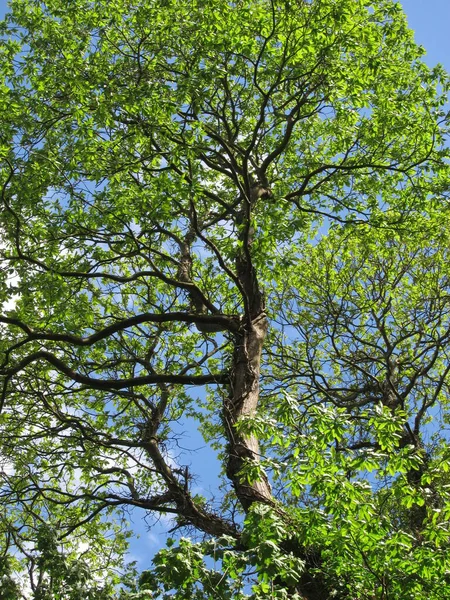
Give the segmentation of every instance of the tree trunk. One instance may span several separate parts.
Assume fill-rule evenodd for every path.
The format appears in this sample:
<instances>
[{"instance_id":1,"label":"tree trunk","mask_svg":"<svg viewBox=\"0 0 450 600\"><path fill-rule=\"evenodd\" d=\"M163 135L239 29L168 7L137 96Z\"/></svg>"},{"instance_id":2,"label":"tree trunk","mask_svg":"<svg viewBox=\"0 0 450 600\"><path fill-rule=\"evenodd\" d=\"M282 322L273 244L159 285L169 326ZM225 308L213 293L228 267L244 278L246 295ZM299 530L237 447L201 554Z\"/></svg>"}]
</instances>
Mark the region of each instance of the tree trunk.
<instances>
[{"instance_id":1,"label":"tree trunk","mask_svg":"<svg viewBox=\"0 0 450 600\"><path fill-rule=\"evenodd\" d=\"M239 335L235 348L232 365L230 393L224 405L224 419L228 442L228 452L227 475L232 482L238 497L245 511L254 502L273 503L271 488L266 476L262 471L260 479L250 482L241 477L240 472L247 461L259 462L260 456L258 440L252 435L248 436L239 434L236 430L235 425L240 419L253 416L257 408L259 397L259 382L262 347L267 333L268 324L266 315L262 313L253 320L250 328Z\"/></svg>"},{"instance_id":2,"label":"tree trunk","mask_svg":"<svg viewBox=\"0 0 450 600\"><path fill-rule=\"evenodd\" d=\"M262 469L259 477L250 481L243 477L241 471L249 461L256 463L260 461L259 443L255 436L238 434L235 425L241 420L255 415L259 399L259 384L262 349L267 333L268 325L263 294L259 287L255 269L252 263L251 250L254 232L251 222L252 209L260 197L271 193L259 183L251 182L249 197L243 201L239 219L241 248L236 258L236 272L245 304L245 317L236 336L230 376L230 392L224 403L223 410L223 418L228 444L228 457L226 473L233 484L238 498L246 512L254 501L273 504L271 487Z\"/></svg>"}]
</instances>

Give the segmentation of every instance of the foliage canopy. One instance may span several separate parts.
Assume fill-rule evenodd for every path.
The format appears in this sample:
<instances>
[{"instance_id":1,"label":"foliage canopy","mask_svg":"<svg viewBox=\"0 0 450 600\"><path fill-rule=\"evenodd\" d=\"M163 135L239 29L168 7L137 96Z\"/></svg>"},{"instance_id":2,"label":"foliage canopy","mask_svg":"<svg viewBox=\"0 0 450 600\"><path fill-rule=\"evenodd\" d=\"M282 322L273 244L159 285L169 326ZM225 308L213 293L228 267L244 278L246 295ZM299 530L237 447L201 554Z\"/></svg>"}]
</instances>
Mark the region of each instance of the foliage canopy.
<instances>
[{"instance_id":1,"label":"foliage canopy","mask_svg":"<svg viewBox=\"0 0 450 600\"><path fill-rule=\"evenodd\" d=\"M171 515L184 536L168 542L127 598L226 599L442 599L450 597L450 456L448 447L450 303L447 122L444 107L450 83L442 67L427 68L398 3L388 0L90 0L11 0L9 15L1 25L0 68L1 272L0 454L3 466L0 496L1 571L8 600L20 593L10 573L26 566L35 600L76 600L74 581L84 581L84 598L111 598L125 538L120 521L111 540L109 519L132 507L148 515ZM195 478L183 440L182 428L197 428L222 465L213 496L195 494ZM103 588L79 559L81 539L87 563L103 574Z\"/></svg>"}]
</instances>

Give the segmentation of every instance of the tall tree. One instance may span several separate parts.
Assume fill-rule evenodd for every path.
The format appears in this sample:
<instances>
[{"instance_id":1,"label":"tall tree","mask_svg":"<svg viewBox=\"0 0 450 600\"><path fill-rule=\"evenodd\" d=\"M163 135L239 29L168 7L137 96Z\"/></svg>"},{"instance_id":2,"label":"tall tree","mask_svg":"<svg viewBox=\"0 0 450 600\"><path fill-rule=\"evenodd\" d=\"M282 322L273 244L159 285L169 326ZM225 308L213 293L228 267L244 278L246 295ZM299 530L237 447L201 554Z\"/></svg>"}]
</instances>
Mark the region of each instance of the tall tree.
<instances>
[{"instance_id":1,"label":"tall tree","mask_svg":"<svg viewBox=\"0 0 450 600\"><path fill-rule=\"evenodd\" d=\"M1 456L5 464L0 491L4 542L25 549L43 520L59 530L60 538L89 540L93 556L105 542L105 516L133 507L154 515L171 515L192 537L169 542L140 580L143 592L175 598L407 599L447 598L450 592L448 471L450 466L447 444L449 365L448 169L444 107L449 86L444 70L426 68L399 5L391 0L189 0L47 0L11 0L11 12L1 27L1 300ZM195 473L175 456L182 421L200 430L221 461L220 498L202 498L192 491Z\"/></svg>"}]
</instances>

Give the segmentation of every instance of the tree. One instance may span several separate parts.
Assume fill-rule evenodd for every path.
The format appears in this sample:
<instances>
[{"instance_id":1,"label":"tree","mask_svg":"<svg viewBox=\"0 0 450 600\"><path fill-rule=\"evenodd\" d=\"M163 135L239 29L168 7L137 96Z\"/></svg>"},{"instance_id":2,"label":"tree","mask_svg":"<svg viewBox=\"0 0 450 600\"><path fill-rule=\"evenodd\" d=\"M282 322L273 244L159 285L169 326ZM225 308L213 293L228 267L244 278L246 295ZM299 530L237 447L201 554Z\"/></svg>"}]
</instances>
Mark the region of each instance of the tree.
<instances>
[{"instance_id":1,"label":"tree","mask_svg":"<svg viewBox=\"0 0 450 600\"><path fill-rule=\"evenodd\" d=\"M35 600L144 600L145 591L141 593L137 589L136 573L133 564L128 564L121 577L104 577L104 573L98 569L92 560L86 561L85 556L86 552L80 552L79 546L71 550L66 546L64 549L58 539L57 531L43 523L37 528L34 548L22 548L19 541L18 548L26 558L28 577L24 579L23 562L19 558L5 555L1 558L0 567L0 600L26 600L31 597ZM111 560L109 562L102 560L102 566L108 565L109 569L117 568L120 562ZM119 581L121 586L120 592L114 587Z\"/></svg>"},{"instance_id":2,"label":"tree","mask_svg":"<svg viewBox=\"0 0 450 600\"><path fill-rule=\"evenodd\" d=\"M449 339L448 160L444 106L449 85L442 67L426 68L399 5L389 0L191 0L89 1L83 0L11 0L11 12L2 25L1 247L1 454L5 464L0 495L4 548L26 548L44 523L64 541L89 540L90 560L102 562L109 518L133 506L150 515L172 515L183 537L169 541L140 580L141 595L172 598L425 599L447 598L450 590L449 538L448 365ZM203 498L192 492L195 476L186 460L177 460L181 421L199 429L223 465L217 497Z\"/></svg>"}]
</instances>

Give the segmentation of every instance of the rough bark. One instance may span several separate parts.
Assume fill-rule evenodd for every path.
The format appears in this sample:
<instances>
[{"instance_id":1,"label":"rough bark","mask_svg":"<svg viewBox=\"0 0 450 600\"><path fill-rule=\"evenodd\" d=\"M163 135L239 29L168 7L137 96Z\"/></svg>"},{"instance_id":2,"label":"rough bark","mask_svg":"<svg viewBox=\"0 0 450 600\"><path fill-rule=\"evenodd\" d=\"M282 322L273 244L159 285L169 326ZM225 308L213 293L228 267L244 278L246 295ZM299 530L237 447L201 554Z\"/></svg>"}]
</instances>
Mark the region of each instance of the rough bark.
<instances>
[{"instance_id":1,"label":"rough bark","mask_svg":"<svg viewBox=\"0 0 450 600\"><path fill-rule=\"evenodd\" d=\"M264 296L259 286L251 255L254 230L251 223L251 212L258 199L271 193L266 187L259 184L253 184L248 198L244 199L240 219L242 247L236 259L236 272L245 301L246 313L239 332L235 336L235 345L231 368L230 393L224 404L223 416L228 442L228 452L227 475L233 484L238 498L244 510L248 510L252 503L256 501L272 504L273 500L269 482L265 474L261 472L260 478L249 482L242 477L241 472L247 461L259 462L260 458L259 443L255 436L238 434L235 425L241 420L255 415L259 399L259 384L262 350L268 328L268 321L265 313Z\"/></svg>"},{"instance_id":2,"label":"rough bark","mask_svg":"<svg viewBox=\"0 0 450 600\"><path fill-rule=\"evenodd\" d=\"M260 455L258 441L254 435L247 436L237 433L235 426L240 419L253 416L257 408L259 397L259 384L261 357L262 349L268 326L266 315L262 313L251 322L251 326L238 336L234 353L231 376L230 394L225 403L224 410L224 419L228 442L228 454L227 475L232 482L238 498L244 509L248 510L253 502L273 503L271 488L266 476L262 474L260 479L252 482L246 481L239 475L247 460L259 462Z\"/></svg>"}]
</instances>

